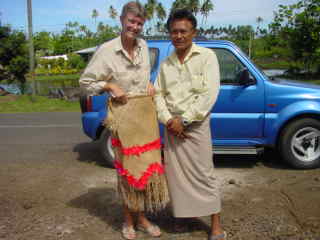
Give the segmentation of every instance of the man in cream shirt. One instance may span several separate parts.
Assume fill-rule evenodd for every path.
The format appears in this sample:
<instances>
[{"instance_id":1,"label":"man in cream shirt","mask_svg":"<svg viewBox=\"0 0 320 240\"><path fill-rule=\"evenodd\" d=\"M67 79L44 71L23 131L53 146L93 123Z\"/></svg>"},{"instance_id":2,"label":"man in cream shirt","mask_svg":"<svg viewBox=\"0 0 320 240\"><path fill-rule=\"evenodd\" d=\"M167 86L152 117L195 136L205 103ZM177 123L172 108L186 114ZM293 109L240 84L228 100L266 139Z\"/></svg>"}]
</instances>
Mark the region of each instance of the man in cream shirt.
<instances>
[{"instance_id":1,"label":"man in cream shirt","mask_svg":"<svg viewBox=\"0 0 320 240\"><path fill-rule=\"evenodd\" d=\"M220 82L219 65L215 53L211 50L196 45L192 41L196 34L196 20L192 13L187 10L177 10L171 14L167 22L167 26L175 51L161 65L161 69L155 84L156 92L156 102L159 121L166 125L164 155L165 167L170 196L172 202L173 214L176 218L191 218L211 215L212 222L209 240L226 240L226 234L221 228L219 216L221 209L221 200L212 160L212 155L210 125L210 112L217 98Z\"/></svg>"}]
</instances>

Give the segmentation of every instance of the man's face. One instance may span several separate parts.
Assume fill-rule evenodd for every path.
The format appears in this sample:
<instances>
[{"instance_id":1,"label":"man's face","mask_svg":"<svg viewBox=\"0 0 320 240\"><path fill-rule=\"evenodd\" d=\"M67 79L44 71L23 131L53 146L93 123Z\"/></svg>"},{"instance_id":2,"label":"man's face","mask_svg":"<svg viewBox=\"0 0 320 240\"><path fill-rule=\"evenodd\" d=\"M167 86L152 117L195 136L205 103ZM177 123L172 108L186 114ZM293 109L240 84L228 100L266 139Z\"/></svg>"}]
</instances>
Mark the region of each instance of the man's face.
<instances>
[{"instance_id":1,"label":"man's face","mask_svg":"<svg viewBox=\"0 0 320 240\"><path fill-rule=\"evenodd\" d=\"M173 21L170 26L170 35L172 42L175 47L177 51L184 51L190 48L191 47L193 38L196 36L196 29L193 28L192 24L189 20L185 19L179 19L174 21Z\"/></svg>"},{"instance_id":2,"label":"man's face","mask_svg":"<svg viewBox=\"0 0 320 240\"><path fill-rule=\"evenodd\" d=\"M122 26L122 35L129 39L135 39L141 32L142 31L145 20L145 19L142 18L137 16L132 13L128 12L125 16L121 17L120 18Z\"/></svg>"}]
</instances>

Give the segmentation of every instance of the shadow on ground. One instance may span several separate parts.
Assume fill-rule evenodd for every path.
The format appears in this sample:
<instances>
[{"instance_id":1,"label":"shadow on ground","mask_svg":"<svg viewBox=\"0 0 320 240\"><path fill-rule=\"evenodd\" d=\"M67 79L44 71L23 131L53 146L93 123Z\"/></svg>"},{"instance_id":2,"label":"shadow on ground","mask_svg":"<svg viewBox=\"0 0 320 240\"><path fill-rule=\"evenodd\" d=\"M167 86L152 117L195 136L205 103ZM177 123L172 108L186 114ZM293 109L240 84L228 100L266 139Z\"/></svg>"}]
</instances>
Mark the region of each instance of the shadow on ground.
<instances>
[{"instance_id":1,"label":"shadow on ground","mask_svg":"<svg viewBox=\"0 0 320 240\"><path fill-rule=\"evenodd\" d=\"M293 169L285 162L284 162L279 153L276 149L274 149L266 148L263 155L261 156L261 160L264 166L269 168L278 169L282 169L286 170Z\"/></svg>"},{"instance_id":2,"label":"shadow on ground","mask_svg":"<svg viewBox=\"0 0 320 240\"><path fill-rule=\"evenodd\" d=\"M277 169L290 169L289 165L285 164L276 150L272 149L266 148L264 152L258 155L215 155L214 158L215 167L218 168L240 168L238 169L245 168L252 168L256 166L261 165L268 168Z\"/></svg>"},{"instance_id":3,"label":"shadow on ground","mask_svg":"<svg viewBox=\"0 0 320 240\"><path fill-rule=\"evenodd\" d=\"M108 167L103 158L100 152L99 146L99 142L88 142L84 143L81 143L74 146L73 151L78 153L78 158L76 159L82 162L94 163L100 166L107 167Z\"/></svg>"},{"instance_id":4,"label":"shadow on ground","mask_svg":"<svg viewBox=\"0 0 320 240\"><path fill-rule=\"evenodd\" d=\"M73 208L86 209L89 214L95 217L98 217L115 231L119 231L121 228L123 219L122 214L122 206L119 200L115 189L111 188L89 188L87 193L83 194L72 200L67 204ZM156 215L147 215L148 219L157 224L164 232L171 233L177 233L174 227L174 219L171 214L170 205L165 210ZM200 219L184 219L182 232L204 231L209 232L210 229L208 225Z\"/></svg>"},{"instance_id":5,"label":"shadow on ground","mask_svg":"<svg viewBox=\"0 0 320 240\"><path fill-rule=\"evenodd\" d=\"M113 188L89 188L87 193L83 194L72 200L67 204L70 206L75 208L86 209L90 215L98 217L107 224L117 231L120 230L122 217L121 216L122 211L121 210L121 206L117 196L116 190Z\"/></svg>"}]
</instances>

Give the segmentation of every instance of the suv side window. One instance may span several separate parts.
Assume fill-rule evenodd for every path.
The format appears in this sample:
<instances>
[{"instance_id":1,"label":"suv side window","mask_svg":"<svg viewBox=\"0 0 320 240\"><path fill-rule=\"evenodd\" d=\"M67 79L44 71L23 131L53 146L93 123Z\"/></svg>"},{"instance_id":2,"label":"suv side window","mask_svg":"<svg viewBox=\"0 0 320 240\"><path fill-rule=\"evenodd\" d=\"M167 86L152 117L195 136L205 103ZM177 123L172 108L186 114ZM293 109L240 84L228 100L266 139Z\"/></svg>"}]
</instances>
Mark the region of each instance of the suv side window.
<instances>
[{"instance_id":1,"label":"suv side window","mask_svg":"<svg viewBox=\"0 0 320 240\"><path fill-rule=\"evenodd\" d=\"M152 73L155 69L156 71L157 62L159 53L159 49L157 48L149 48L149 56L151 71Z\"/></svg>"},{"instance_id":2,"label":"suv side window","mask_svg":"<svg viewBox=\"0 0 320 240\"><path fill-rule=\"evenodd\" d=\"M245 67L231 51L225 49L221 49L215 48L217 49L212 49L216 54L218 59L220 70L220 80L221 84L226 85L239 85L239 80L240 74L243 69L245 69ZM253 77L250 73L250 78L254 78Z\"/></svg>"}]
</instances>

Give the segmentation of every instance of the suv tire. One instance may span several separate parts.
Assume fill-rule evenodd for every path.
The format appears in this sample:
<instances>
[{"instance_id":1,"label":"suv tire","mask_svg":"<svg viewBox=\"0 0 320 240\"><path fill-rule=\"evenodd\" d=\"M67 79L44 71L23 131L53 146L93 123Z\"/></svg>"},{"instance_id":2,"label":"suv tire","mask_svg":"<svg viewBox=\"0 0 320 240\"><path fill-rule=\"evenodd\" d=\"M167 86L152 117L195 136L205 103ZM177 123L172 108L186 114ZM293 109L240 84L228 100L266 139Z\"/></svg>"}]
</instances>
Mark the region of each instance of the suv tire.
<instances>
[{"instance_id":1,"label":"suv tire","mask_svg":"<svg viewBox=\"0 0 320 240\"><path fill-rule=\"evenodd\" d=\"M105 128L102 133L99 140L100 142L100 151L102 155L104 162L108 167L114 168L114 161L115 157L114 153L112 149L111 140L111 135L110 131L106 128Z\"/></svg>"},{"instance_id":2,"label":"suv tire","mask_svg":"<svg viewBox=\"0 0 320 240\"><path fill-rule=\"evenodd\" d=\"M283 159L294 168L304 169L308 169L313 168L320 166L320 121L310 118L304 118L292 122L287 125L283 130L281 134L279 145L279 150L281 154Z\"/></svg>"}]
</instances>

